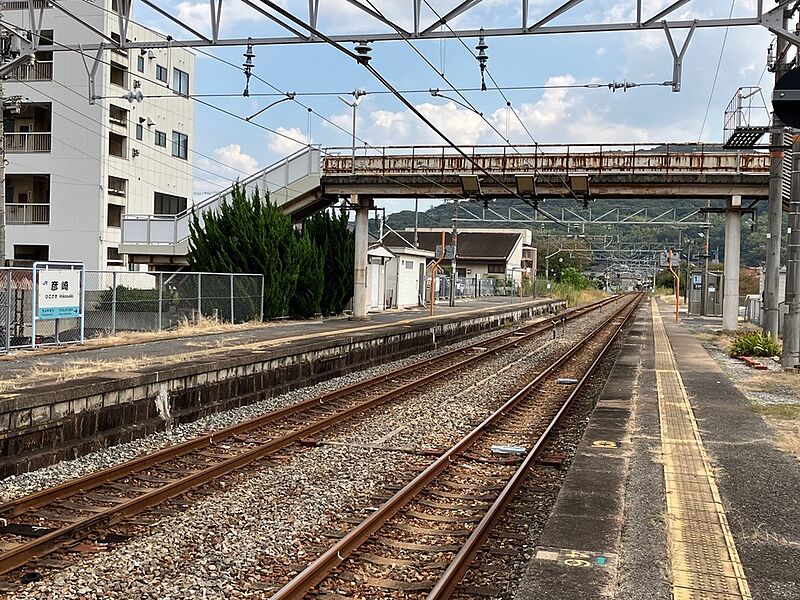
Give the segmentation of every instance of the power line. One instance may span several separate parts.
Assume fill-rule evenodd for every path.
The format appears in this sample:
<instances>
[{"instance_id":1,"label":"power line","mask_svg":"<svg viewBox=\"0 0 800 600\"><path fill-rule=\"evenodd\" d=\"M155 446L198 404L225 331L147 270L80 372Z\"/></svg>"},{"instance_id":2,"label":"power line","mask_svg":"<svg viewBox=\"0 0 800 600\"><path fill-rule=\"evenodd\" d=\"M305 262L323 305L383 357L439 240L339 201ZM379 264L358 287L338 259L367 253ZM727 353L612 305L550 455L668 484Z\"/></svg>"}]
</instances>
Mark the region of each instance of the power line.
<instances>
[{"instance_id":1,"label":"power line","mask_svg":"<svg viewBox=\"0 0 800 600\"><path fill-rule=\"evenodd\" d=\"M726 25L716 68L708 101L698 138L698 143L702 138L702 137L712 102L720 70L729 31L729 27ZM728 18L731 19L735 6L736 0L732 0L729 16Z\"/></svg>"},{"instance_id":2,"label":"power line","mask_svg":"<svg viewBox=\"0 0 800 600\"><path fill-rule=\"evenodd\" d=\"M615 83L605 83L591 82L587 83L502 86L488 86L487 91L511 92L516 91L537 91L553 89L585 89L598 90L611 89ZM291 92L298 97L334 97L352 94L352 89L347 91L315 91ZM219 92L215 93L191 94L189 98L234 98L242 96L241 92ZM288 93L280 92L250 92L249 98L259 97L272 98L286 97ZM482 88L472 87L462 87L454 89L448 87L440 91L447 92L462 92L467 93L482 92ZM431 89L417 89L397 90L403 95L430 95ZM636 87L663 87L665 82L644 82L635 84ZM371 96L382 95L392 95L388 90L365 90L366 94ZM175 93L167 94L147 95L146 98L157 98L188 97L185 95L179 96ZM96 96L97 99L116 98L112 96ZM261 80L257 75L253 73L252 77ZM225 64L235 65L226 61Z\"/></svg>"},{"instance_id":3,"label":"power line","mask_svg":"<svg viewBox=\"0 0 800 600\"><path fill-rule=\"evenodd\" d=\"M308 144L304 141L299 140L281 132L252 121L247 121L245 118L205 101L194 98L189 98L198 103L201 104L255 126L268 132L296 143L302 147ZM77 53L86 58L110 66L112 62L96 58L98 57L88 54L78 49L72 48L56 41L52 42L65 50ZM0 20L0 25L11 31L23 31L32 35L32 30L12 24L6 21ZM160 86L164 83L142 76L138 78Z\"/></svg>"}]
</instances>

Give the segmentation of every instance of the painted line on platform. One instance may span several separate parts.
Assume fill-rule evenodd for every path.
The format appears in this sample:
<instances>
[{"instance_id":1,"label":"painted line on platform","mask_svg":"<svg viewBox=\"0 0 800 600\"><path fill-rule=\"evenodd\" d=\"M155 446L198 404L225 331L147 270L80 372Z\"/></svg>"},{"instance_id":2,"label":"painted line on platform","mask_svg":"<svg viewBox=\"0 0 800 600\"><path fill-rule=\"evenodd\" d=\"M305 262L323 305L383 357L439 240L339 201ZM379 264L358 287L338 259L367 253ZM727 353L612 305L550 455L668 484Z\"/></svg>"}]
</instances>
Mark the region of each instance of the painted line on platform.
<instances>
[{"instance_id":1,"label":"painted line on platform","mask_svg":"<svg viewBox=\"0 0 800 600\"><path fill-rule=\"evenodd\" d=\"M671 569L674 600L696 600L709 597L736 600L752 600L750 590L728 522L708 455L705 450L693 410L689 401L657 303L652 300L653 331L655 346L655 368L657 383L662 452L667 503L667 543Z\"/></svg>"}]
</instances>

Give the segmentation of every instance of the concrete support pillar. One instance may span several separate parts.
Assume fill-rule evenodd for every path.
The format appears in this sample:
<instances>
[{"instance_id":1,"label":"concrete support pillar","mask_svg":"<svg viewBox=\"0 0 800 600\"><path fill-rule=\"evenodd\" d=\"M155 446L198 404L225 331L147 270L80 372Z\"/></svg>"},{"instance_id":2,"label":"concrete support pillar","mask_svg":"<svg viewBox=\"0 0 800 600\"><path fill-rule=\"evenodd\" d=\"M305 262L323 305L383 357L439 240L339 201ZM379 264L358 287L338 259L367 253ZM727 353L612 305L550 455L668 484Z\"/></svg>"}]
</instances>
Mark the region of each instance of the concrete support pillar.
<instances>
[{"instance_id":1,"label":"concrete support pillar","mask_svg":"<svg viewBox=\"0 0 800 600\"><path fill-rule=\"evenodd\" d=\"M723 321L723 329L732 331L737 329L738 325L739 301L740 242L741 234L741 196L734 196L728 202L725 214L725 249L724 272Z\"/></svg>"},{"instance_id":2,"label":"concrete support pillar","mask_svg":"<svg viewBox=\"0 0 800 600\"><path fill-rule=\"evenodd\" d=\"M767 252L764 279L763 314L763 321L762 325L763 333L771 335L774 339L778 339L779 315L779 278L781 254L782 210L782 190L783 152L784 137L782 125L774 125L771 135L771 160L769 186L768 226L766 246ZM773 117L776 122L778 117Z\"/></svg>"},{"instance_id":3,"label":"concrete support pillar","mask_svg":"<svg viewBox=\"0 0 800 600\"><path fill-rule=\"evenodd\" d=\"M788 310L784 321L782 359L782 366L791 368L797 366L800 360L800 136L795 136L793 143L792 170L792 183L788 217L785 302Z\"/></svg>"},{"instance_id":4,"label":"concrete support pillar","mask_svg":"<svg viewBox=\"0 0 800 600\"><path fill-rule=\"evenodd\" d=\"M357 195L352 195L351 200L355 208L355 245L354 268L354 285L353 308L351 319L358 320L367 320L367 282L369 210L372 206L372 199L364 198Z\"/></svg>"}]
</instances>

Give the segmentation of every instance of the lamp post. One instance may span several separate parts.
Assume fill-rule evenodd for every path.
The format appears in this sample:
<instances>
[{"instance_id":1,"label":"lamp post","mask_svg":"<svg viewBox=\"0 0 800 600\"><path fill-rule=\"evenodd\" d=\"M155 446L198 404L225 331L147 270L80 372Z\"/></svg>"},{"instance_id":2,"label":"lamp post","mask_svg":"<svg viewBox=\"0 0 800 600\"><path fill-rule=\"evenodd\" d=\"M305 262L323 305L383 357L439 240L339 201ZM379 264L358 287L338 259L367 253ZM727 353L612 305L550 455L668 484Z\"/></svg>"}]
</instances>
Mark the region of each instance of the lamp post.
<instances>
[{"instance_id":1,"label":"lamp post","mask_svg":"<svg viewBox=\"0 0 800 600\"><path fill-rule=\"evenodd\" d=\"M355 176L356 170L355 165L356 143L356 133L357 109L361 98L368 93L362 89L357 89L352 92L353 101L351 102L339 95L339 99L344 103L352 108L352 165L351 174Z\"/></svg>"}]
</instances>

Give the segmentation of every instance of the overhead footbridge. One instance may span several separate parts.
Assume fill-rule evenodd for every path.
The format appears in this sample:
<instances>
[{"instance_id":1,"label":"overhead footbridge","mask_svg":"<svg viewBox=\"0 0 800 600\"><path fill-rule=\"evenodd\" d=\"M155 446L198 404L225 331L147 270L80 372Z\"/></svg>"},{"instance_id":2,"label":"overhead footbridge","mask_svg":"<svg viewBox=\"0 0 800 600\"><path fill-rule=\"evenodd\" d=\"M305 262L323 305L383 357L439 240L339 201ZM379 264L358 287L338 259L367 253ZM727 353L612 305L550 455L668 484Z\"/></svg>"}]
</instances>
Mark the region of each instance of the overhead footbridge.
<instances>
[{"instance_id":1,"label":"overhead footbridge","mask_svg":"<svg viewBox=\"0 0 800 600\"><path fill-rule=\"evenodd\" d=\"M729 202L734 196L750 202L768 198L769 153L724 150L719 146L697 144L541 145L523 146L482 146L462 147L469 159L444 146L413 146L358 149L354 158L351 148L307 147L238 183L248 191L269 192L271 201L297 221L346 197L368 211L374 199L395 200L415 198L465 198L489 201L498 198L520 198L528 201L553 198L600 199L639 199L664 207L674 206L676 201L705 199ZM231 196L232 186L176 215L124 215L120 250L136 263L186 265L190 222L195 212L202 223L204 213L216 211Z\"/></svg>"}]
</instances>

